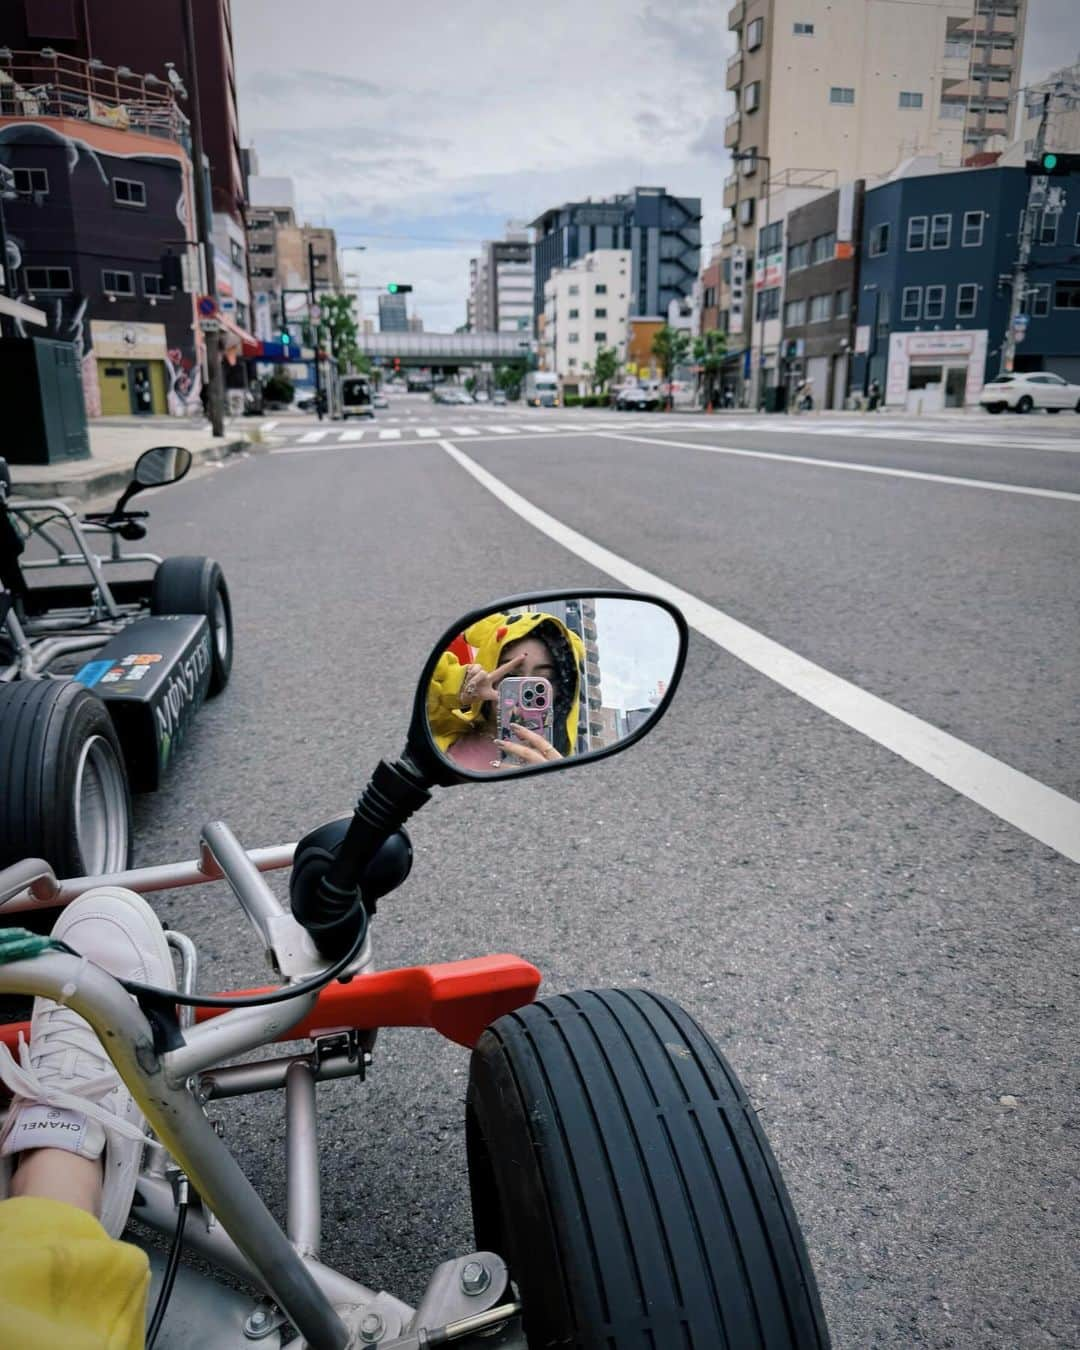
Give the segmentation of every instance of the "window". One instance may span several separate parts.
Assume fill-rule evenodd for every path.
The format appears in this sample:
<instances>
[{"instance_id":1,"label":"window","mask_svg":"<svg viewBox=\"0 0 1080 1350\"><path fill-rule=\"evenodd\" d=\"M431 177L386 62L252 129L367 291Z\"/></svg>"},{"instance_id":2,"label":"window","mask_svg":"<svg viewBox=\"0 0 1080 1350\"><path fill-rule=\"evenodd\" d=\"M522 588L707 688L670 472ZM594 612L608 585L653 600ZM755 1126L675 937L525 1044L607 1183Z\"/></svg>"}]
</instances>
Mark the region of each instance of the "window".
<instances>
[{"instance_id":1,"label":"window","mask_svg":"<svg viewBox=\"0 0 1080 1350\"><path fill-rule=\"evenodd\" d=\"M835 292L834 314L837 319L850 316L851 304L851 294L849 289L842 289Z\"/></svg>"},{"instance_id":2,"label":"window","mask_svg":"<svg viewBox=\"0 0 1080 1350\"><path fill-rule=\"evenodd\" d=\"M1074 241L1076 245L1080 246L1080 212L1078 212L1076 219L1076 224L1075 228Z\"/></svg>"},{"instance_id":3,"label":"window","mask_svg":"<svg viewBox=\"0 0 1080 1350\"><path fill-rule=\"evenodd\" d=\"M936 214L932 217L930 237L930 249L935 250L947 249L951 241L951 214Z\"/></svg>"},{"instance_id":4,"label":"window","mask_svg":"<svg viewBox=\"0 0 1080 1350\"><path fill-rule=\"evenodd\" d=\"M230 257L233 268L242 269L244 260L241 245L235 240L230 240Z\"/></svg>"},{"instance_id":5,"label":"window","mask_svg":"<svg viewBox=\"0 0 1080 1350\"><path fill-rule=\"evenodd\" d=\"M568 342L571 344L575 344L579 343L580 339L578 333L575 332L568 334Z\"/></svg>"},{"instance_id":6,"label":"window","mask_svg":"<svg viewBox=\"0 0 1080 1350\"><path fill-rule=\"evenodd\" d=\"M747 25L746 34L746 50L751 51L755 50L761 46L763 38L764 19L759 17L754 19Z\"/></svg>"},{"instance_id":7,"label":"window","mask_svg":"<svg viewBox=\"0 0 1080 1350\"><path fill-rule=\"evenodd\" d=\"M66 267L53 268L39 267L24 267L23 272L24 284L29 293L44 292L72 292L72 272Z\"/></svg>"},{"instance_id":8,"label":"window","mask_svg":"<svg viewBox=\"0 0 1080 1350\"><path fill-rule=\"evenodd\" d=\"M594 342L601 345L607 343L607 334L603 331L598 331L594 333Z\"/></svg>"},{"instance_id":9,"label":"window","mask_svg":"<svg viewBox=\"0 0 1080 1350\"><path fill-rule=\"evenodd\" d=\"M777 318L779 314L780 287L774 287L757 293L756 316L757 320Z\"/></svg>"},{"instance_id":10,"label":"window","mask_svg":"<svg viewBox=\"0 0 1080 1350\"><path fill-rule=\"evenodd\" d=\"M604 283L597 283L595 287L595 293L598 295L607 295L607 285Z\"/></svg>"},{"instance_id":11,"label":"window","mask_svg":"<svg viewBox=\"0 0 1080 1350\"><path fill-rule=\"evenodd\" d=\"M880 294L877 313L877 337L884 337L888 335L890 327L890 320L891 300L890 293L885 292Z\"/></svg>"},{"instance_id":12,"label":"window","mask_svg":"<svg viewBox=\"0 0 1080 1350\"><path fill-rule=\"evenodd\" d=\"M966 107L965 103L961 101L943 101L940 106L939 113L940 117L944 120L961 120L965 117Z\"/></svg>"},{"instance_id":13,"label":"window","mask_svg":"<svg viewBox=\"0 0 1080 1350\"><path fill-rule=\"evenodd\" d=\"M14 187L17 194L28 196L37 193L49 194L48 172L42 168L14 168Z\"/></svg>"},{"instance_id":14,"label":"window","mask_svg":"<svg viewBox=\"0 0 1080 1350\"><path fill-rule=\"evenodd\" d=\"M855 92L853 87L830 87L830 93L829 100L831 104L844 105L853 105L855 101Z\"/></svg>"},{"instance_id":15,"label":"window","mask_svg":"<svg viewBox=\"0 0 1080 1350\"><path fill-rule=\"evenodd\" d=\"M568 310L568 319L577 319L579 316L579 308L573 308Z\"/></svg>"},{"instance_id":16,"label":"window","mask_svg":"<svg viewBox=\"0 0 1080 1350\"><path fill-rule=\"evenodd\" d=\"M744 198L739 203L739 223L745 226L752 224L754 220L755 212L755 200L752 198Z\"/></svg>"},{"instance_id":17,"label":"window","mask_svg":"<svg viewBox=\"0 0 1080 1350\"><path fill-rule=\"evenodd\" d=\"M804 325L806 321L806 300L795 300L788 302L785 306L785 326L790 327L796 327Z\"/></svg>"},{"instance_id":18,"label":"window","mask_svg":"<svg viewBox=\"0 0 1080 1350\"><path fill-rule=\"evenodd\" d=\"M809 265L810 245L808 241L790 245L788 252L788 270L793 272L804 269Z\"/></svg>"},{"instance_id":19,"label":"window","mask_svg":"<svg viewBox=\"0 0 1080 1350\"><path fill-rule=\"evenodd\" d=\"M944 317L946 290L945 285L928 285L925 290L925 296L923 316L926 321L939 320Z\"/></svg>"},{"instance_id":20,"label":"window","mask_svg":"<svg viewBox=\"0 0 1080 1350\"><path fill-rule=\"evenodd\" d=\"M141 181L113 178L113 185L114 202L128 206L145 207L147 203L145 186Z\"/></svg>"},{"instance_id":21,"label":"window","mask_svg":"<svg viewBox=\"0 0 1080 1350\"><path fill-rule=\"evenodd\" d=\"M900 109L921 109L923 106L923 95L921 92L907 91L900 91L898 105Z\"/></svg>"},{"instance_id":22,"label":"window","mask_svg":"<svg viewBox=\"0 0 1080 1350\"><path fill-rule=\"evenodd\" d=\"M958 40L947 40L944 45L944 55L945 59L955 59L967 61L970 55L970 43Z\"/></svg>"},{"instance_id":23,"label":"window","mask_svg":"<svg viewBox=\"0 0 1080 1350\"><path fill-rule=\"evenodd\" d=\"M978 286L974 283L963 283L957 286L957 295L955 315L957 319L972 318L976 314L978 294Z\"/></svg>"},{"instance_id":24,"label":"window","mask_svg":"<svg viewBox=\"0 0 1080 1350\"><path fill-rule=\"evenodd\" d=\"M576 358L569 358L567 363L570 368L576 367L577 363Z\"/></svg>"},{"instance_id":25,"label":"window","mask_svg":"<svg viewBox=\"0 0 1080 1350\"><path fill-rule=\"evenodd\" d=\"M597 307L594 311L594 318L607 318L607 309L603 307Z\"/></svg>"},{"instance_id":26,"label":"window","mask_svg":"<svg viewBox=\"0 0 1080 1350\"><path fill-rule=\"evenodd\" d=\"M827 322L832 316L832 294L824 294L811 297L809 304L809 323Z\"/></svg>"},{"instance_id":27,"label":"window","mask_svg":"<svg viewBox=\"0 0 1080 1350\"><path fill-rule=\"evenodd\" d=\"M738 165L741 172L744 177L751 177L756 173L758 165L757 162L757 150L756 146L751 146L741 153L743 157L738 160Z\"/></svg>"},{"instance_id":28,"label":"window","mask_svg":"<svg viewBox=\"0 0 1080 1350\"><path fill-rule=\"evenodd\" d=\"M904 287L902 294L902 305L901 320L907 322L917 321L921 318L922 298L922 287Z\"/></svg>"},{"instance_id":29,"label":"window","mask_svg":"<svg viewBox=\"0 0 1080 1350\"><path fill-rule=\"evenodd\" d=\"M803 35L805 36L814 34L814 24L807 22L795 22L793 25L793 31L794 35Z\"/></svg>"},{"instance_id":30,"label":"window","mask_svg":"<svg viewBox=\"0 0 1080 1350\"><path fill-rule=\"evenodd\" d=\"M1080 310L1080 280L1060 280L1054 283L1054 310L1069 309Z\"/></svg>"},{"instance_id":31,"label":"window","mask_svg":"<svg viewBox=\"0 0 1080 1350\"><path fill-rule=\"evenodd\" d=\"M135 292L133 273L126 271L120 271L105 269L102 272L102 287L105 293L126 296L134 296Z\"/></svg>"},{"instance_id":32,"label":"window","mask_svg":"<svg viewBox=\"0 0 1080 1350\"><path fill-rule=\"evenodd\" d=\"M834 231L813 238L811 249L811 263L815 264L830 260L835 256L836 237Z\"/></svg>"},{"instance_id":33,"label":"window","mask_svg":"<svg viewBox=\"0 0 1080 1350\"><path fill-rule=\"evenodd\" d=\"M158 274L142 274L143 292L145 296L169 299L173 294L165 285L163 277Z\"/></svg>"},{"instance_id":34,"label":"window","mask_svg":"<svg viewBox=\"0 0 1080 1350\"><path fill-rule=\"evenodd\" d=\"M884 256L888 251L890 227L888 223L882 223L872 227L869 236L869 255L873 257Z\"/></svg>"},{"instance_id":35,"label":"window","mask_svg":"<svg viewBox=\"0 0 1080 1350\"><path fill-rule=\"evenodd\" d=\"M747 112L754 112L760 107L760 90L761 86L760 81L754 81L743 87L743 109Z\"/></svg>"},{"instance_id":36,"label":"window","mask_svg":"<svg viewBox=\"0 0 1080 1350\"><path fill-rule=\"evenodd\" d=\"M1021 297L1020 312L1034 317L1046 317L1049 313L1050 288L1048 283L1030 287L1025 295Z\"/></svg>"},{"instance_id":37,"label":"window","mask_svg":"<svg viewBox=\"0 0 1080 1350\"><path fill-rule=\"evenodd\" d=\"M984 225L984 211L966 211L963 217L962 240L962 247L978 247L982 245Z\"/></svg>"},{"instance_id":38,"label":"window","mask_svg":"<svg viewBox=\"0 0 1080 1350\"><path fill-rule=\"evenodd\" d=\"M907 251L920 251L925 250L927 243L927 226L928 222L926 216L913 216L908 220L907 245Z\"/></svg>"},{"instance_id":39,"label":"window","mask_svg":"<svg viewBox=\"0 0 1080 1350\"><path fill-rule=\"evenodd\" d=\"M783 235L783 221L776 221L759 231L759 250L762 255L777 253L781 248Z\"/></svg>"},{"instance_id":40,"label":"window","mask_svg":"<svg viewBox=\"0 0 1080 1350\"><path fill-rule=\"evenodd\" d=\"M1038 239L1039 244L1056 246L1060 213L1043 212Z\"/></svg>"},{"instance_id":41,"label":"window","mask_svg":"<svg viewBox=\"0 0 1080 1350\"><path fill-rule=\"evenodd\" d=\"M578 285L574 284L568 287L568 296L577 296L579 293L579 289Z\"/></svg>"}]
</instances>

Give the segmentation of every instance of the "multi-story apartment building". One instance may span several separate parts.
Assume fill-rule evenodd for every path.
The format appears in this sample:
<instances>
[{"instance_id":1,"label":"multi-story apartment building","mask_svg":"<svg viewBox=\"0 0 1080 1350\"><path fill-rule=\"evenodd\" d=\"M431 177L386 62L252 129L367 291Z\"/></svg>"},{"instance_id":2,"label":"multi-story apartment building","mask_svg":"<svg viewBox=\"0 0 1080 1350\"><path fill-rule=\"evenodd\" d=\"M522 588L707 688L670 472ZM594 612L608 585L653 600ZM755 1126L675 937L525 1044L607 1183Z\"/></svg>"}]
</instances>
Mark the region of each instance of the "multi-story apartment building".
<instances>
[{"instance_id":1,"label":"multi-story apartment building","mask_svg":"<svg viewBox=\"0 0 1080 1350\"><path fill-rule=\"evenodd\" d=\"M470 272L467 320L470 331L505 332L531 331L533 324L533 279L532 246L525 226L519 226L510 222L507 226L505 239L496 241L484 241L480 257L470 260Z\"/></svg>"},{"instance_id":2,"label":"multi-story apartment building","mask_svg":"<svg viewBox=\"0 0 1080 1350\"><path fill-rule=\"evenodd\" d=\"M977 401L983 383L1000 371L1022 208L1027 200L1029 179L1022 168L992 167L941 174L906 175L868 190L865 195L853 382L858 390L877 380L889 405L958 406ZM1015 368L1020 371L1050 370L1073 382L1080 382L1080 282L1074 261L1080 242L1080 173L1058 180L1065 188L1065 209L1039 217L1022 308L1028 317L1022 340L1016 347Z\"/></svg>"},{"instance_id":3,"label":"multi-story apartment building","mask_svg":"<svg viewBox=\"0 0 1080 1350\"><path fill-rule=\"evenodd\" d=\"M335 233L331 228L296 223L294 187L290 179L254 176L249 181L252 204L248 210L247 236L253 297L254 331L262 341L270 341L290 320L297 321L307 316L308 302L303 292L340 291L341 283Z\"/></svg>"},{"instance_id":4,"label":"multi-story apartment building","mask_svg":"<svg viewBox=\"0 0 1080 1350\"><path fill-rule=\"evenodd\" d=\"M545 286L544 345L549 356L548 367L556 371L564 388L588 390L598 351L614 347L621 362L625 357L631 296L632 255L629 250L601 249L588 254L567 267L553 270Z\"/></svg>"},{"instance_id":5,"label":"multi-story apartment building","mask_svg":"<svg viewBox=\"0 0 1080 1350\"><path fill-rule=\"evenodd\" d=\"M750 259L767 209L767 198L781 188L810 185L828 189L863 178L870 182L890 174L901 161L929 151L958 168L970 153L1004 147L1009 131L1009 101L1017 86L1027 0L922 0L917 4L882 3L878 0L737 0L727 15L737 48L727 67L727 86L736 103L725 124L724 145L739 158L724 185L724 205L733 212L722 237L728 261L737 247ZM724 294L720 308L729 309L729 296Z\"/></svg>"},{"instance_id":6,"label":"multi-story apartment building","mask_svg":"<svg viewBox=\"0 0 1080 1350\"><path fill-rule=\"evenodd\" d=\"M391 332L402 333L409 331L406 298L405 294L379 294L378 302L379 331L383 333Z\"/></svg>"},{"instance_id":7,"label":"multi-story apartment building","mask_svg":"<svg viewBox=\"0 0 1080 1350\"><path fill-rule=\"evenodd\" d=\"M701 236L701 198L676 198L661 187L637 187L628 193L597 202L571 203L546 211L531 223L534 230L534 316L544 312L546 284L555 268L565 268L593 251L626 250L631 254L631 313L638 316L666 316L672 301L690 300L699 272Z\"/></svg>"},{"instance_id":8,"label":"multi-story apartment building","mask_svg":"<svg viewBox=\"0 0 1080 1350\"><path fill-rule=\"evenodd\" d=\"M197 278L191 265L170 277L171 265L193 260L182 240L193 238L195 216L189 128L168 85L76 57L6 50L0 54L0 147L14 174L15 199L3 203L14 299L32 303L47 315L48 329L27 332L16 319L18 336L45 336L72 343L80 369L88 414L198 413L204 359L194 304Z\"/></svg>"}]
</instances>

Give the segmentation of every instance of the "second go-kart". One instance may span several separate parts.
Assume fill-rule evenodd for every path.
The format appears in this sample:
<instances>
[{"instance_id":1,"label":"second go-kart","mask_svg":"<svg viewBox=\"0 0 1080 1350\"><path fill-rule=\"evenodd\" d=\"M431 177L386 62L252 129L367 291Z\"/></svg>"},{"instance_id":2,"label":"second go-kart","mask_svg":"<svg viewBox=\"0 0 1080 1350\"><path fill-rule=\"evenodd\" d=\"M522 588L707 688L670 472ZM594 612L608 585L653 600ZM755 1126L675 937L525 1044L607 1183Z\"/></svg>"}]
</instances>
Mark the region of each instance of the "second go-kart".
<instances>
[{"instance_id":1,"label":"second go-kart","mask_svg":"<svg viewBox=\"0 0 1080 1350\"><path fill-rule=\"evenodd\" d=\"M279 983L225 996L196 993L196 946L180 932L167 935L180 963L179 992L120 982L67 947L51 945L0 965L0 994L33 994L63 1001L89 1022L145 1115L153 1136L135 1189L132 1216L171 1239L168 1258L153 1251L148 1346L226 1350L259 1346L407 1350L450 1345L477 1350L817 1350L829 1340L807 1251L775 1159L743 1087L705 1031L675 1002L640 988L590 989L535 1000L541 973L512 954L380 972L372 959L371 920L410 873L413 851L403 827L440 786L502 783L599 760L631 746L658 725L683 671L688 630L681 614L665 601L627 591L522 595L465 616L441 637L421 674L404 751L379 763L353 814L322 824L293 845L247 851L220 820L204 827L199 860L60 882L45 864L31 859L0 873L0 914L63 905L103 884L147 893L224 878L243 909ZM322 1189L345 1195L363 1223L357 1180L366 1152L354 1128L321 1175L316 1084L347 1093L372 1070L377 1029L392 1026L430 1027L471 1053L464 1118L476 1248L438 1264L416 1306L321 1262ZM209 1117L220 1099L271 1091L285 1093L286 1215L279 1224L244 1174ZM490 693L512 669L554 706L550 737L523 726L491 736ZM262 873L291 865L289 910L279 902ZM182 1264L181 1248L227 1277L227 1283ZM290 1043L283 1054L251 1057L274 1042ZM13 1047L16 1027L0 1028Z\"/></svg>"},{"instance_id":2,"label":"second go-kart","mask_svg":"<svg viewBox=\"0 0 1080 1350\"><path fill-rule=\"evenodd\" d=\"M220 692L228 681L234 656L230 594L219 564L207 557L160 557L152 553L123 551L120 544L145 538L147 512L127 505L138 492L180 481L191 468L190 451L167 445L146 451L135 464L132 479L111 511L79 515L61 500L19 499L12 494L8 465L0 458L0 865L39 855L63 875L122 871L131 861L131 793L156 790L205 698Z\"/></svg>"}]
</instances>

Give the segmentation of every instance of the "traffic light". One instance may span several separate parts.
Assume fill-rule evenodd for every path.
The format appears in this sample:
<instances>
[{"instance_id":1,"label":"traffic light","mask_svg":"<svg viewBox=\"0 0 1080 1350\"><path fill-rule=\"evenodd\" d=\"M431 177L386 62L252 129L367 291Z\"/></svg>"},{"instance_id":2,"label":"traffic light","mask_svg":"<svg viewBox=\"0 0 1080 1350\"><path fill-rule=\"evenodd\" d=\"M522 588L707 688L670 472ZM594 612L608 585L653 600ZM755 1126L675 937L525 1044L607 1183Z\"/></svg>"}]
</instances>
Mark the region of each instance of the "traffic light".
<instances>
[{"instance_id":1,"label":"traffic light","mask_svg":"<svg viewBox=\"0 0 1080 1350\"><path fill-rule=\"evenodd\" d=\"M279 342L284 347L290 346L291 342L291 338L289 333L287 330L283 330L279 335Z\"/></svg>"},{"instance_id":2,"label":"traffic light","mask_svg":"<svg viewBox=\"0 0 1080 1350\"><path fill-rule=\"evenodd\" d=\"M1046 151L1036 160L1028 160L1025 165L1027 174L1042 176L1067 176L1075 172L1080 172L1080 154L1054 151Z\"/></svg>"},{"instance_id":3,"label":"traffic light","mask_svg":"<svg viewBox=\"0 0 1080 1350\"><path fill-rule=\"evenodd\" d=\"M413 288L411 284L395 283L387 283L387 291L391 294L398 294L411 292Z\"/></svg>"},{"instance_id":4,"label":"traffic light","mask_svg":"<svg viewBox=\"0 0 1080 1350\"><path fill-rule=\"evenodd\" d=\"M400 369L400 357L393 357L393 368L396 374Z\"/></svg>"}]
</instances>

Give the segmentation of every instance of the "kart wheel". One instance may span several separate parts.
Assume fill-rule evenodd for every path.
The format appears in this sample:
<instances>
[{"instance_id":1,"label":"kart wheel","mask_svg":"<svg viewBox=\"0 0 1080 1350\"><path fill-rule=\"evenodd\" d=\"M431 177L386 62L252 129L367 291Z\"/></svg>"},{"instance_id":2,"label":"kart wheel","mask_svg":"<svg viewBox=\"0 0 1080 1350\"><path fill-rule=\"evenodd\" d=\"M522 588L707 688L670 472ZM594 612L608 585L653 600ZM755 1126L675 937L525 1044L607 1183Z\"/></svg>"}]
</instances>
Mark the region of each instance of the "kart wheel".
<instances>
[{"instance_id":1,"label":"kart wheel","mask_svg":"<svg viewBox=\"0 0 1080 1350\"><path fill-rule=\"evenodd\" d=\"M228 683L233 659L233 627L229 592L221 567L209 557L167 557L155 571L151 599L151 612L156 615L187 614L206 615L209 624L211 639L211 675L208 690L209 698L219 694Z\"/></svg>"},{"instance_id":2,"label":"kart wheel","mask_svg":"<svg viewBox=\"0 0 1080 1350\"><path fill-rule=\"evenodd\" d=\"M713 1043L678 1005L641 989L588 991L547 999L502 1017L484 1032L472 1055L467 1104L466 1140L477 1247L504 1255L520 1295L527 1345L615 1349L680 1346L687 1350L811 1350L829 1345L828 1333L803 1239L775 1160L744 1090Z\"/></svg>"},{"instance_id":3,"label":"kart wheel","mask_svg":"<svg viewBox=\"0 0 1080 1350\"><path fill-rule=\"evenodd\" d=\"M1034 406L1033 399L1029 396L1025 395L1020 398L1017 403L1015 409L1016 413L1025 414L1031 412Z\"/></svg>"},{"instance_id":4,"label":"kart wheel","mask_svg":"<svg viewBox=\"0 0 1080 1350\"><path fill-rule=\"evenodd\" d=\"M103 701L73 681L34 680L0 686L0 867L32 856L48 860L59 877L105 874L125 870L130 864L132 831L129 787L120 744Z\"/></svg>"}]
</instances>

